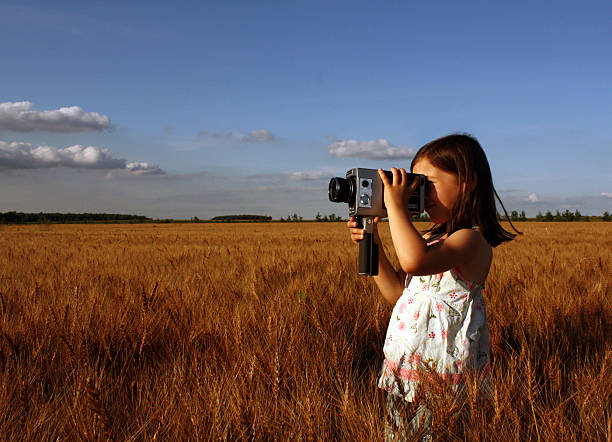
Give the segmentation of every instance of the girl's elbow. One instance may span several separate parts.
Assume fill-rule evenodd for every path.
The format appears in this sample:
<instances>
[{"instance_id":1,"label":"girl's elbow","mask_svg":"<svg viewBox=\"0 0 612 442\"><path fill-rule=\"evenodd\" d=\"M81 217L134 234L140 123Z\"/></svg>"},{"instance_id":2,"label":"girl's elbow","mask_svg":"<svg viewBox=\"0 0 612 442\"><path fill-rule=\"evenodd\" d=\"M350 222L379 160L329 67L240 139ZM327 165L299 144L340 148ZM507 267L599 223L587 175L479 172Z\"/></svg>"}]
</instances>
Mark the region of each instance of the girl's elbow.
<instances>
[{"instance_id":1,"label":"girl's elbow","mask_svg":"<svg viewBox=\"0 0 612 442\"><path fill-rule=\"evenodd\" d=\"M405 273L410 274L419 274L419 272L423 270L423 265L425 261L425 253L419 253L419 251L413 251L409 254L403 254L398 257L399 262L400 266Z\"/></svg>"},{"instance_id":2,"label":"girl's elbow","mask_svg":"<svg viewBox=\"0 0 612 442\"><path fill-rule=\"evenodd\" d=\"M425 258L426 250L417 250L413 249L408 253L398 253L398 258L399 264L401 268L405 273L410 274L418 274L422 269Z\"/></svg>"},{"instance_id":3,"label":"girl's elbow","mask_svg":"<svg viewBox=\"0 0 612 442\"><path fill-rule=\"evenodd\" d=\"M400 266L403 272L407 274L416 274L419 270L418 261L413 259L403 258L405 259L399 259Z\"/></svg>"}]
</instances>

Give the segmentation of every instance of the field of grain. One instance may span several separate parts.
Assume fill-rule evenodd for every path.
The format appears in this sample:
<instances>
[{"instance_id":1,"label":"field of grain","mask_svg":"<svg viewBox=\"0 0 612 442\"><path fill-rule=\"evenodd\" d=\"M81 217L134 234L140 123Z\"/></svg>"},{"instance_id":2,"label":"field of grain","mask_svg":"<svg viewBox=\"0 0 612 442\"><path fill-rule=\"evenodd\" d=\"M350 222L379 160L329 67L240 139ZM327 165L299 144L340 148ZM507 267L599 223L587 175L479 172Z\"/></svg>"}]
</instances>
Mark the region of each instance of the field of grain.
<instances>
[{"instance_id":1,"label":"field of grain","mask_svg":"<svg viewBox=\"0 0 612 442\"><path fill-rule=\"evenodd\" d=\"M382 346L391 307L384 302L372 281L356 274L356 249L342 223L287 223L281 224L86 225L0 226L0 436L8 440L219 440L334 440L382 440L384 424L384 394L375 387L382 359ZM518 223L525 235L496 249L485 292L491 337L493 396L481 401L473 394L458 417L443 412L451 400L443 395L434 399L434 429L441 440L612 440L612 223ZM381 234L389 245L388 227L383 225Z\"/></svg>"}]
</instances>

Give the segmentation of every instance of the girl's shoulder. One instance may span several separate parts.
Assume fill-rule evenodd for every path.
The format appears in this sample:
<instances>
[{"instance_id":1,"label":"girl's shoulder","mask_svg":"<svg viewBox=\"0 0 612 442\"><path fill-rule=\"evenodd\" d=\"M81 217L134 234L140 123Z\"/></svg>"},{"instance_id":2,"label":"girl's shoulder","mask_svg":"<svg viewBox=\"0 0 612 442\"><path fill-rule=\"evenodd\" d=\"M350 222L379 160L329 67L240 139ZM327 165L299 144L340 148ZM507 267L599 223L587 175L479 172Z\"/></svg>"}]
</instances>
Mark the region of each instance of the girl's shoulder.
<instances>
[{"instance_id":1,"label":"girl's shoulder","mask_svg":"<svg viewBox=\"0 0 612 442\"><path fill-rule=\"evenodd\" d=\"M492 249L486 238L480 230L476 228L463 228L454 232L445 239L452 241L454 244L476 251L480 251L483 253L489 253Z\"/></svg>"},{"instance_id":2,"label":"girl's shoulder","mask_svg":"<svg viewBox=\"0 0 612 442\"><path fill-rule=\"evenodd\" d=\"M457 230L449 235L445 233L437 233L427 232L422 235L428 246L445 241L449 241L448 244L452 243L454 247L466 250L478 251L482 254L492 254L492 248L481 231L477 226L472 228L464 228Z\"/></svg>"},{"instance_id":3,"label":"girl's shoulder","mask_svg":"<svg viewBox=\"0 0 612 442\"><path fill-rule=\"evenodd\" d=\"M477 226L470 228L461 228L455 231L447 237L457 237L472 238L484 241L486 242L486 239L480 228Z\"/></svg>"},{"instance_id":4,"label":"girl's shoulder","mask_svg":"<svg viewBox=\"0 0 612 442\"><path fill-rule=\"evenodd\" d=\"M468 261L462 263L455 267L468 279L478 283L483 286L489 271L493 255L491 246L479 229L473 229L465 228L457 231L450 235L456 241L460 242L466 249L470 249Z\"/></svg>"}]
</instances>

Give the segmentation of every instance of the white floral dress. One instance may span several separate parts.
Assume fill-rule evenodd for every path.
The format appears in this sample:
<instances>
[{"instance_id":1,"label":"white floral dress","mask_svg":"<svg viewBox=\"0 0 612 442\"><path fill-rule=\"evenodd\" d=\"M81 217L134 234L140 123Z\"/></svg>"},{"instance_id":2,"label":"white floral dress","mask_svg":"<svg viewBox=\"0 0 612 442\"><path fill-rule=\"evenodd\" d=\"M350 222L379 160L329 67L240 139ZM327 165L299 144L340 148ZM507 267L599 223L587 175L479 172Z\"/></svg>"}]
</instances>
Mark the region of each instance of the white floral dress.
<instances>
[{"instance_id":1,"label":"white floral dress","mask_svg":"<svg viewBox=\"0 0 612 442\"><path fill-rule=\"evenodd\" d=\"M482 292L484 286L465 280L455 268L442 273L426 276L407 276L404 291L394 307L388 328L384 348L384 361L378 386L394 395L402 396L406 401L413 402L419 381L419 376L426 365L435 368L438 375L455 387L462 385L465 371L476 372L486 377L489 364L489 339L485 304ZM438 241L432 241L429 245Z\"/></svg>"}]
</instances>

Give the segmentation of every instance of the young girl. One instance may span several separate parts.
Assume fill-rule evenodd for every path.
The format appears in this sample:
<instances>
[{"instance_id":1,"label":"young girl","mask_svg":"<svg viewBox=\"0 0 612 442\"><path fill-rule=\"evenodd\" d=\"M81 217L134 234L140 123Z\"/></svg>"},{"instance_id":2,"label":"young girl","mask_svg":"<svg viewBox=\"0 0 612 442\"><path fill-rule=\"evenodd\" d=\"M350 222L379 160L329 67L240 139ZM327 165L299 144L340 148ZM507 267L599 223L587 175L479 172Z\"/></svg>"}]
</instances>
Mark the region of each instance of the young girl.
<instances>
[{"instance_id":1,"label":"young girl","mask_svg":"<svg viewBox=\"0 0 612 442\"><path fill-rule=\"evenodd\" d=\"M434 140L421 148L411 162L411 172L426 175L425 209L434 225L421 236L413 225L407 202L417 183L408 183L405 170L392 168L392 181L379 169L379 175L384 185L384 197L393 245L400 264L400 270L393 269L380 246L379 273L374 279L384 298L394 306L384 345L384 361L378 387L387 390L391 427L387 426L387 437L405 439L411 430L431 425L431 413L422 406L408 414L416 417L407 423L402 418L403 400L412 403L425 369L433 370L456 390L464 382L464 375L468 372L486 379L489 359L489 343L485 304L482 293L492 260L492 248L516 236L502 228L496 217L495 198L500 199L493 186L489 165L484 152L477 140L471 136L458 134ZM353 242L363 239L364 230L352 219L347 223ZM380 245L381 241L375 228L374 241Z\"/></svg>"}]
</instances>

